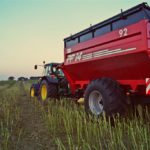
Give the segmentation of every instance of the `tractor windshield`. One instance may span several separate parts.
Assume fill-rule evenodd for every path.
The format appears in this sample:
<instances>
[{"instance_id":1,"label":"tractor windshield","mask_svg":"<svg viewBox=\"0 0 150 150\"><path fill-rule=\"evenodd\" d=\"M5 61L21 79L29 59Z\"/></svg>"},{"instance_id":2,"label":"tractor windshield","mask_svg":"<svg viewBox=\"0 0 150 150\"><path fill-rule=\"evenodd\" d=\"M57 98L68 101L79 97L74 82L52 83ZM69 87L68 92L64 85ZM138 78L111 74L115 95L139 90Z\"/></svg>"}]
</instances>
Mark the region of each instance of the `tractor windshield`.
<instances>
[{"instance_id":1,"label":"tractor windshield","mask_svg":"<svg viewBox=\"0 0 150 150\"><path fill-rule=\"evenodd\" d=\"M44 68L43 75L46 76L50 76L51 74L51 66L49 65L50 66L45 66Z\"/></svg>"}]
</instances>

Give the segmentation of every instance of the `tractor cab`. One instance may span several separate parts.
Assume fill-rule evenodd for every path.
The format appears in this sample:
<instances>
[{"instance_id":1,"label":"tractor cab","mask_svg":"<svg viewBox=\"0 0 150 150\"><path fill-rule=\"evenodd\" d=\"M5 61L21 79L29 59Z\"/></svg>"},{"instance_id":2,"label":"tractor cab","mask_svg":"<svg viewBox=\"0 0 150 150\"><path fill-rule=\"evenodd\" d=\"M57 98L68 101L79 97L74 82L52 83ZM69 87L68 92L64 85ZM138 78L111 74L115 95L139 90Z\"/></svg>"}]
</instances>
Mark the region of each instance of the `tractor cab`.
<instances>
[{"instance_id":1,"label":"tractor cab","mask_svg":"<svg viewBox=\"0 0 150 150\"><path fill-rule=\"evenodd\" d=\"M45 64L44 67L43 75L45 76L49 76L53 78L60 78L64 77L64 75L62 71L58 66L61 64L58 63L52 63L48 64Z\"/></svg>"},{"instance_id":2,"label":"tractor cab","mask_svg":"<svg viewBox=\"0 0 150 150\"><path fill-rule=\"evenodd\" d=\"M62 71L59 67L61 64L62 63L47 63L49 64L45 64L43 65L44 69L43 72L43 76L47 77L56 78L63 78L64 76L63 72ZM36 70L38 66L43 66L41 65L35 65L34 69L35 68Z\"/></svg>"}]
</instances>

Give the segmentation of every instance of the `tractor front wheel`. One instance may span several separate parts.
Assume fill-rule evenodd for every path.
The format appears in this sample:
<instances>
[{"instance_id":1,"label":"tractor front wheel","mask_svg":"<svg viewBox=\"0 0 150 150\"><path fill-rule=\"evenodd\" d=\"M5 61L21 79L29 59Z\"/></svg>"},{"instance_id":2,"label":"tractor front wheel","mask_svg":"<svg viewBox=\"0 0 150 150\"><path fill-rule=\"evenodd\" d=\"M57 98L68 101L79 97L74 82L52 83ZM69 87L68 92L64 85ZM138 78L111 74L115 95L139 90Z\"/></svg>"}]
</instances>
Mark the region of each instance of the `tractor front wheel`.
<instances>
[{"instance_id":1,"label":"tractor front wheel","mask_svg":"<svg viewBox=\"0 0 150 150\"><path fill-rule=\"evenodd\" d=\"M34 98L34 97L38 96L39 84L32 84L30 90L30 98Z\"/></svg>"},{"instance_id":2,"label":"tractor front wheel","mask_svg":"<svg viewBox=\"0 0 150 150\"><path fill-rule=\"evenodd\" d=\"M30 92L30 97L33 98L35 97L35 88L33 87L31 87Z\"/></svg>"}]
</instances>

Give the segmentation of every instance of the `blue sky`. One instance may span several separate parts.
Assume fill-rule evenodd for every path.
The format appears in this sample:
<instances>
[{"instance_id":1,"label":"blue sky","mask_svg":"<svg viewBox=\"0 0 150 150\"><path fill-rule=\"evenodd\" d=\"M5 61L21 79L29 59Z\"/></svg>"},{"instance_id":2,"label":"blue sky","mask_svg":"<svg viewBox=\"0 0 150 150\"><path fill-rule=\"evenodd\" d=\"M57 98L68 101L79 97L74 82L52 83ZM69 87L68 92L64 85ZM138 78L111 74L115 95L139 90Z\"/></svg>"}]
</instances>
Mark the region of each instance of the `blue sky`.
<instances>
[{"instance_id":1,"label":"blue sky","mask_svg":"<svg viewBox=\"0 0 150 150\"><path fill-rule=\"evenodd\" d=\"M0 80L6 78L11 75L16 77L21 76L41 75L42 70L36 71L33 68L34 64L40 64L44 60L47 62L63 62L63 39L71 34L78 32L90 26L90 24L95 24L116 14L119 13L121 8L125 10L142 2L144 2L140 0L0 0ZM146 0L144 1L150 4L150 0Z\"/></svg>"}]
</instances>

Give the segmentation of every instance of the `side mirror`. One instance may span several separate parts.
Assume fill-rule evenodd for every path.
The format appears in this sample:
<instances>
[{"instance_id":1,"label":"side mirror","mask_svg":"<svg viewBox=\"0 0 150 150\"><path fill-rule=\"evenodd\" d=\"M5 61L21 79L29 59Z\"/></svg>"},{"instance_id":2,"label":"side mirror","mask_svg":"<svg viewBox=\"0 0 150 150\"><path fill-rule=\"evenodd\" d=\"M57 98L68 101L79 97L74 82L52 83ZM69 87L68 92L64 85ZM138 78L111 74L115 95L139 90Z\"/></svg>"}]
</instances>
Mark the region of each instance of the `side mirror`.
<instances>
[{"instance_id":1,"label":"side mirror","mask_svg":"<svg viewBox=\"0 0 150 150\"><path fill-rule=\"evenodd\" d=\"M35 71L37 69L37 65L35 65L34 67Z\"/></svg>"}]
</instances>

